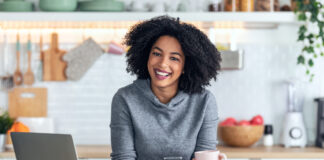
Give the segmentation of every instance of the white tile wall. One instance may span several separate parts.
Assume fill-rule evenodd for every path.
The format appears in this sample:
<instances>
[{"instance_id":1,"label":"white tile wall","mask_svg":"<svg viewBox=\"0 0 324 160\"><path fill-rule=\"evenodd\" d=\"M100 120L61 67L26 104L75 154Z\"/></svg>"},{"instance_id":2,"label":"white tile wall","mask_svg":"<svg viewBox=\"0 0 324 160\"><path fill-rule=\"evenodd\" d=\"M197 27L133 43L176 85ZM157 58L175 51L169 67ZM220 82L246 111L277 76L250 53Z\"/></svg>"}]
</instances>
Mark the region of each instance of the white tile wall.
<instances>
[{"instance_id":1,"label":"white tile wall","mask_svg":"<svg viewBox=\"0 0 324 160\"><path fill-rule=\"evenodd\" d=\"M209 89L213 92L217 99L219 108L219 114L221 119L232 116L238 119L248 119L257 114L263 115L266 123L270 123L274 125L274 130L275 142L279 143L279 135L284 114L286 110L286 87L283 82L291 77L298 76L304 78L304 70L296 65L296 58L300 50L301 46L295 42L296 38L297 26L287 25L282 25L277 29L260 29L240 30L237 36L237 45L239 49L244 49L245 53L244 60L244 67L242 70L222 71L218 78L217 82L213 82ZM99 59L80 81L76 82L43 82L37 81L35 87L40 86L48 88L48 116L55 118L55 123L56 131L60 133L71 133L76 144L110 144L110 132L109 128L110 114L110 105L113 95L119 88L132 82L136 78L126 73L125 69L126 65L124 56L105 54ZM324 58L320 58L316 63L314 71L316 75L314 81L306 84L307 88L305 89L306 97L304 112L310 143L313 143L315 137L316 111L316 105L313 101L314 97L324 96L324 72L321 70L324 66ZM38 67L38 48L34 44L33 61L33 67L35 73ZM6 106L7 102L6 92L0 91L0 106ZM217 30L215 36L216 42L221 42L221 39L217 39L218 35L231 32L229 30ZM68 50L77 44L62 44L60 47ZM35 42L37 42L38 35L36 35ZM65 39L63 34L60 39Z\"/></svg>"}]
</instances>

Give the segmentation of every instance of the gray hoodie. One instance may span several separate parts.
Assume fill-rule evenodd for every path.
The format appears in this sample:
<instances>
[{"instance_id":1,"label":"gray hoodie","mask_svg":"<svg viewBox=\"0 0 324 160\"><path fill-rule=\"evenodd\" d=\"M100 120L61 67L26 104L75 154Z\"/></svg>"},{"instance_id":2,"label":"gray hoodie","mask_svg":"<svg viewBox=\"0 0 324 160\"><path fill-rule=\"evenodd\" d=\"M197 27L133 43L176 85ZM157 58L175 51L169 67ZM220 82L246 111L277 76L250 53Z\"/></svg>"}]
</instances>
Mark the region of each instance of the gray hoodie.
<instances>
[{"instance_id":1,"label":"gray hoodie","mask_svg":"<svg viewBox=\"0 0 324 160\"><path fill-rule=\"evenodd\" d=\"M153 93L150 87L150 80L136 80L131 84L118 90L113 99L111 109L111 139L112 151L111 156L112 160L162 160L166 157L182 157L182 160L191 160L195 151L208 150L215 150L217 142L217 124L218 118L216 102L213 94L206 89L201 93L189 94L179 91L175 97L170 102L166 104L161 103Z\"/></svg>"}]
</instances>

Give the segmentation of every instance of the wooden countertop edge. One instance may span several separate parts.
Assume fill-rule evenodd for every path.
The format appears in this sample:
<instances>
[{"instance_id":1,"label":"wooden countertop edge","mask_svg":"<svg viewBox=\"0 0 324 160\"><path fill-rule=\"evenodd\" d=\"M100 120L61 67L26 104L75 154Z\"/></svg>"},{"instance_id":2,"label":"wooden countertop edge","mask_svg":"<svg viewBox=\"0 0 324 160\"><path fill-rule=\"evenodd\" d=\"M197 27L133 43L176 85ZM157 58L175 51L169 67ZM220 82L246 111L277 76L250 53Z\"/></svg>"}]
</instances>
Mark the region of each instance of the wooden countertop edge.
<instances>
[{"instance_id":1,"label":"wooden countertop edge","mask_svg":"<svg viewBox=\"0 0 324 160\"><path fill-rule=\"evenodd\" d=\"M228 158L247 158L251 159L256 158L254 159L263 158L299 158L297 159L304 158L324 158L324 149L314 147L298 148L285 148L280 146L268 147L263 147L261 146L249 148L240 148L230 147L218 146L218 150L226 154ZM111 151L111 147L108 145L79 145L76 147L78 158L109 158ZM8 151L0 153L0 158L15 158L14 151Z\"/></svg>"}]
</instances>

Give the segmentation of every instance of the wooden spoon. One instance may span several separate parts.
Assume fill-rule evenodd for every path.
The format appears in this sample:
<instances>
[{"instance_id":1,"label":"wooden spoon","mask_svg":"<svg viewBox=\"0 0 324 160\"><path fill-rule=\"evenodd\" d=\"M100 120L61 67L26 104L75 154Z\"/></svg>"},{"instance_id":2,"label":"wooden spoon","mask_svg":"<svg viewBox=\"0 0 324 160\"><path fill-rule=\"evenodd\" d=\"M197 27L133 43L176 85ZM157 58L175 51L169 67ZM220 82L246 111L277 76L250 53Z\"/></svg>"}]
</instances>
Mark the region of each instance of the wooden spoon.
<instances>
[{"instance_id":1,"label":"wooden spoon","mask_svg":"<svg viewBox=\"0 0 324 160\"><path fill-rule=\"evenodd\" d=\"M17 34L16 47L16 58L17 60L16 65L16 69L14 73L14 81L15 85L20 85L22 84L23 78L22 74L20 70L20 48L19 33Z\"/></svg>"},{"instance_id":2,"label":"wooden spoon","mask_svg":"<svg viewBox=\"0 0 324 160\"><path fill-rule=\"evenodd\" d=\"M34 82L34 75L31 69L31 41L30 34L28 34L28 45L27 43L28 52L27 50L28 56L28 66L27 71L24 75L23 80L24 80L24 84L28 85L32 85Z\"/></svg>"}]
</instances>

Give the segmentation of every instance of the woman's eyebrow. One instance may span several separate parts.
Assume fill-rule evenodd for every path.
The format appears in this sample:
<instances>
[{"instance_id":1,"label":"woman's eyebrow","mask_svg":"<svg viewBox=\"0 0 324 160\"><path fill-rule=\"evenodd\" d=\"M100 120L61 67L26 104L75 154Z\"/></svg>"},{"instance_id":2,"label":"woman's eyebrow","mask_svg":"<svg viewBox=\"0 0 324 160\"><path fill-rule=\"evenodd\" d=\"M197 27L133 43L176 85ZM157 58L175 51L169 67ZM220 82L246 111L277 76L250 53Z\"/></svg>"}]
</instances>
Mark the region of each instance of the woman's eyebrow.
<instances>
[{"instance_id":1,"label":"woman's eyebrow","mask_svg":"<svg viewBox=\"0 0 324 160\"><path fill-rule=\"evenodd\" d=\"M160 48L156 46L154 47L152 48L155 49L156 49L162 52L164 51Z\"/></svg>"},{"instance_id":2,"label":"woman's eyebrow","mask_svg":"<svg viewBox=\"0 0 324 160\"><path fill-rule=\"evenodd\" d=\"M178 52L171 52L171 54L179 55L181 57L183 56ZM156 46L154 47L152 48L155 49L156 49L162 52L164 51L160 48Z\"/></svg>"}]
</instances>

